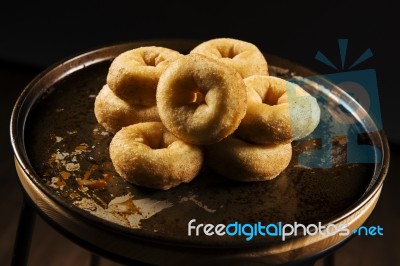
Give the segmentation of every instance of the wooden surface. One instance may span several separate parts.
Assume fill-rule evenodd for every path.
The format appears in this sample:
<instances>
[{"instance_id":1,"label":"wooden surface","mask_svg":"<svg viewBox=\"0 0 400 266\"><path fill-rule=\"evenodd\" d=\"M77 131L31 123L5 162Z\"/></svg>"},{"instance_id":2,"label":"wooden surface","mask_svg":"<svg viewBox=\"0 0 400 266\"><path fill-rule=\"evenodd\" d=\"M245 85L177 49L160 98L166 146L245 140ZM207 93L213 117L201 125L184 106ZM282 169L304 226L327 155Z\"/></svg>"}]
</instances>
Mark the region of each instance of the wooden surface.
<instances>
[{"instance_id":1,"label":"wooden surface","mask_svg":"<svg viewBox=\"0 0 400 266\"><path fill-rule=\"evenodd\" d=\"M21 90L40 70L0 63L0 79L3 95L0 99L0 152L0 167L1 175L0 196L0 265L10 265L13 244L22 196L14 169L12 153L8 134L9 120L12 107ZM381 225L384 229L384 237L357 237L352 240L335 254L335 265L400 265L400 244L396 242L400 237L400 232L397 227L400 223L399 192L400 182L399 178L400 166L400 148L392 146L391 166L383 190L382 195L375 210L366 225ZM65 238L38 217L34 233L30 256L29 265L89 265L90 259L90 253ZM111 261L102 258L99 265L119 265ZM324 264L320 260L316 265L320 266Z\"/></svg>"}]
</instances>

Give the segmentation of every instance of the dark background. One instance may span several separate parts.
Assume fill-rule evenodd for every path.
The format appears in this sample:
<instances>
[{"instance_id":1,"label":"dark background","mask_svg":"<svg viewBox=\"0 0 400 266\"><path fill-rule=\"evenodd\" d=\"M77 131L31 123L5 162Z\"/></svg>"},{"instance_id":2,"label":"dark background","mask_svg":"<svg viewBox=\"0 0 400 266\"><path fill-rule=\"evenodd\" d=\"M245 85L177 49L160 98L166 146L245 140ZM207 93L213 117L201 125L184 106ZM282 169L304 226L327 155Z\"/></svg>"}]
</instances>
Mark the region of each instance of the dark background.
<instances>
[{"instance_id":1,"label":"dark background","mask_svg":"<svg viewBox=\"0 0 400 266\"><path fill-rule=\"evenodd\" d=\"M41 1L17 1L0 4L0 84L3 95L0 99L0 127L1 168L3 184L17 185L13 172L12 151L9 143L8 128L11 109L18 95L31 79L43 70L61 60L94 48L116 43L146 39L177 38L209 39L217 37L228 37L240 39L254 43L262 50L294 61L323 74L337 72L314 59L316 52L320 50L339 67L340 61L337 39L346 37L349 41L346 61L348 66L352 63L369 47L372 51L374 56L353 69L356 70L374 68L377 73L379 93L384 128L389 138L392 150L392 165L397 168L399 158L400 130L398 115L398 91L400 32L397 13L399 9L395 1L375 1L373 5L366 2L362 4L334 1L322 1L313 3L302 1L246 1L221 3L189 2L137 3L133 1L99 1L89 0L76 4L70 1L55 1L48 3ZM382 265L395 265L400 259L396 251L394 240L399 236L395 223L399 222L400 210L395 196L399 185L397 173L391 169L388 178L386 188L371 221L384 225L387 235L381 239L356 239L345 252L346 256L365 256L364 265L386 258ZM20 195L18 191L1 193L2 200L0 207L19 203ZM2 217L0 226L7 232L3 235L12 238L15 232L15 225L11 225ZM3 243L0 251L7 250L5 257L9 258L10 248ZM17 199L11 198L10 193L18 193ZM18 216L16 211L14 221Z\"/></svg>"},{"instance_id":2,"label":"dark background","mask_svg":"<svg viewBox=\"0 0 400 266\"><path fill-rule=\"evenodd\" d=\"M43 69L66 57L98 47L115 43L143 39L172 38L184 38L207 39L218 37L233 37L254 43L261 49L287 58L323 73L331 73L336 71L313 59L319 49L338 66L340 58L336 39L349 38L347 66L356 60L367 48L371 48L374 56L354 69L376 68L384 126L391 140L400 142L400 127L396 127L392 107L396 105L398 67L399 57L399 31L396 1L376 1L374 5L335 1L321 1L309 4L304 1L251 1L231 2L223 4L213 3L189 2L177 3L166 1L159 3L136 4L132 1L100 1L90 0L75 4L70 1L58 1L51 4L41 1L13 2L12 6L2 6L0 13L0 61Z\"/></svg>"}]
</instances>

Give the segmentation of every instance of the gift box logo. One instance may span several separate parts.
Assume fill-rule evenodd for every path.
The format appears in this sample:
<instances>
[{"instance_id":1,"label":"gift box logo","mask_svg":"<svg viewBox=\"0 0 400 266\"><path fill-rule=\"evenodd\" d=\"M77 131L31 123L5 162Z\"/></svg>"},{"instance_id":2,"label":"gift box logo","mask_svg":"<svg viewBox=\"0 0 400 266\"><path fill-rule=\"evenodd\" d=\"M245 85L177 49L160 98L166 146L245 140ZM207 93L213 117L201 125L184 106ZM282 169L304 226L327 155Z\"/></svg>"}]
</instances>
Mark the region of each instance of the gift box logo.
<instances>
[{"instance_id":1,"label":"gift box logo","mask_svg":"<svg viewBox=\"0 0 400 266\"><path fill-rule=\"evenodd\" d=\"M318 86L320 91L326 93L318 93L312 96L317 98L321 111L321 122L311 135L306 138L311 139L316 139L320 140L321 144L319 149L304 152L299 155L298 164L304 167L317 168L330 168L334 166L333 143L334 139L338 137L346 137L347 141L347 163L378 163L381 159L380 151L374 146L364 143L359 142L360 135L381 130L382 126L376 73L374 69L356 70L352 69L357 66L372 56L372 51L368 49L353 63L346 69L346 54L348 39L338 39L341 62L341 70L328 59L322 52L318 51L314 58L340 72L329 74L307 77L303 79L294 79L290 81L296 83L306 88L313 82ZM364 127L371 118L376 126L372 127ZM326 95L331 95L330 99L327 99ZM321 81L325 81L321 86Z\"/></svg>"}]
</instances>

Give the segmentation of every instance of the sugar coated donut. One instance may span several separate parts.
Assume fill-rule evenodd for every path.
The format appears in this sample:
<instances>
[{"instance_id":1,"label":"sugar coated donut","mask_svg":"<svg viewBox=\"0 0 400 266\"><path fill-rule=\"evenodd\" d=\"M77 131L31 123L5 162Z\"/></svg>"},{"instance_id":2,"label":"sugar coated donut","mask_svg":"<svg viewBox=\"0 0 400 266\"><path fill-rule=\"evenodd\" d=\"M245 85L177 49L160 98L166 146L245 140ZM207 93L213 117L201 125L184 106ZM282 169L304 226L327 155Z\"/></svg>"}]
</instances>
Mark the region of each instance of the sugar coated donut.
<instances>
[{"instance_id":1,"label":"sugar coated donut","mask_svg":"<svg viewBox=\"0 0 400 266\"><path fill-rule=\"evenodd\" d=\"M115 133L123 127L141 122L145 122L160 121L156 105L150 106L138 105L134 105L127 102L116 96L112 90L108 87L109 86L105 84L97 96L95 102L94 112L97 120L106 130L110 132Z\"/></svg>"},{"instance_id":2,"label":"sugar coated donut","mask_svg":"<svg viewBox=\"0 0 400 266\"><path fill-rule=\"evenodd\" d=\"M255 143L268 144L287 143L293 140L299 139L308 135L317 127L320 119L320 109L315 98L313 97L299 86L285 80L276 77L255 75L247 78L244 81L247 87L248 97L248 105L246 115L243 119L236 133L242 138Z\"/></svg>"},{"instance_id":3,"label":"sugar coated donut","mask_svg":"<svg viewBox=\"0 0 400 266\"><path fill-rule=\"evenodd\" d=\"M133 49L123 53L116 57L110 66L107 78L107 83L117 96L123 99L131 104L149 106L153 106L156 104L155 95L158 81L160 76L167 66L173 61L183 56L178 52L167 48L150 46Z\"/></svg>"},{"instance_id":4,"label":"sugar coated donut","mask_svg":"<svg viewBox=\"0 0 400 266\"><path fill-rule=\"evenodd\" d=\"M223 64L213 59L197 54L191 54L172 62L161 76L158 85L156 99L160 117L166 128L179 138L186 142L194 144L202 145L214 143L226 137L236 130L245 114L247 105L246 97L246 88L240 76L237 72Z\"/></svg>"},{"instance_id":5,"label":"sugar coated donut","mask_svg":"<svg viewBox=\"0 0 400 266\"><path fill-rule=\"evenodd\" d=\"M203 161L203 157L201 149L197 147L183 142L178 139L172 134L168 132L161 122L145 122L125 127L116 133L110 144L110 156L113 164L118 174L127 181L137 185L152 188L166 190L177 185L190 182L199 172Z\"/></svg>"},{"instance_id":6,"label":"sugar coated donut","mask_svg":"<svg viewBox=\"0 0 400 266\"><path fill-rule=\"evenodd\" d=\"M291 159L292 151L291 143L286 144L268 145L256 144L244 141L232 135L222 141L206 147L206 163L215 171L225 177L241 181L263 181L272 179L279 175L288 165Z\"/></svg>"},{"instance_id":7,"label":"sugar coated donut","mask_svg":"<svg viewBox=\"0 0 400 266\"><path fill-rule=\"evenodd\" d=\"M200 44L190 52L204 55L220 61L232 67L239 72L243 79L244 78L254 75L268 75L268 65L263 55L255 45L244 41L228 38L220 38L207 41Z\"/></svg>"}]
</instances>

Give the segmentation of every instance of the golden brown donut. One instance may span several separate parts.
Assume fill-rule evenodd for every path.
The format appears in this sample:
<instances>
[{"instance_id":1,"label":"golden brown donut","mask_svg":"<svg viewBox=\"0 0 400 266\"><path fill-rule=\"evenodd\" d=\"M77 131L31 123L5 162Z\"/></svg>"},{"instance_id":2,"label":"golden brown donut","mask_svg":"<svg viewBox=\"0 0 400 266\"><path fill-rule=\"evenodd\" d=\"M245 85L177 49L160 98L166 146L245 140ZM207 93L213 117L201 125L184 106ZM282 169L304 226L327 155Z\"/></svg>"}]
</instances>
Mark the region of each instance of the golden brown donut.
<instances>
[{"instance_id":1,"label":"golden brown donut","mask_svg":"<svg viewBox=\"0 0 400 266\"><path fill-rule=\"evenodd\" d=\"M232 135L221 141L206 147L206 163L215 171L225 177L241 181L263 181L272 179L279 175L288 165L291 159L292 151L291 143L286 144L268 145L256 144L244 141L233 135Z\"/></svg>"},{"instance_id":2,"label":"golden brown donut","mask_svg":"<svg viewBox=\"0 0 400 266\"><path fill-rule=\"evenodd\" d=\"M320 109L315 98L309 94L299 86L282 79L276 77L255 75L247 78L244 81L247 87L248 93L248 105L246 115L243 119L236 133L242 138L255 143L268 144L287 143L295 139L299 139L308 135L317 127L320 119Z\"/></svg>"},{"instance_id":3,"label":"golden brown donut","mask_svg":"<svg viewBox=\"0 0 400 266\"><path fill-rule=\"evenodd\" d=\"M268 65L263 55L256 46L248 42L229 38L220 38L207 41L200 44L190 52L204 55L220 61L235 69L244 78L254 75L268 75Z\"/></svg>"},{"instance_id":4,"label":"golden brown donut","mask_svg":"<svg viewBox=\"0 0 400 266\"><path fill-rule=\"evenodd\" d=\"M160 76L169 64L182 56L179 52L167 48L150 46L133 49L123 53L116 57L110 66L107 78L107 83L112 91L119 97L128 102L135 105L153 106L156 104L155 95L158 81Z\"/></svg>"},{"instance_id":5,"label":"golden brown donut","mask_svg":"<svg viewBox=\"0 0 400 266\"><path fill-rule=\"evenodd\" d=\"M157 105L160 117L166 128L179 138L186 142L199 145L211 144L217 142L231 134L239 125L241 120L245 114L247 105L246 98L246 88L240 76L236 71L217 61L201 55L195 54L191 54L173 62L165 71L160 78L157 90Z\"/></svg>"},{"instance_id":6,"label":"golden brown donut","mask_svg":"<svg viewBox=\"0 0 400 266\"><path fill-rule=\"evenodd\" d=\"M103 87L97 96L95 102L94 112L97 120L106 130L110 132L115 133L123 127L141 122L145 122L160 121L156 105L150 106L138 105L134 105L127 102L121 99L115 95L108 85L104 85Z\"/></svg>"},{"instance_id":7,"label":"golden brown donut","mask_svg":"<svg viewBox=\"0 0 400 266\"><path fill-rule=\"evenodd\" d=\"M127 181L137 185L152 188L166 190L176 186L182 183L189 183L198 173L202 165L203 157L201 149L195 146L184 143L168 132L161 122L145 122L125 127L116 133L110 144L110 156L114 166L118 174Z\"/></svg>"}]
</instances>

